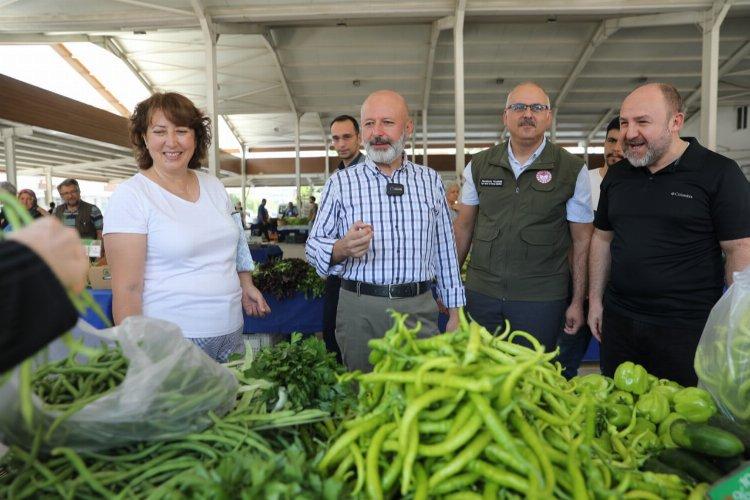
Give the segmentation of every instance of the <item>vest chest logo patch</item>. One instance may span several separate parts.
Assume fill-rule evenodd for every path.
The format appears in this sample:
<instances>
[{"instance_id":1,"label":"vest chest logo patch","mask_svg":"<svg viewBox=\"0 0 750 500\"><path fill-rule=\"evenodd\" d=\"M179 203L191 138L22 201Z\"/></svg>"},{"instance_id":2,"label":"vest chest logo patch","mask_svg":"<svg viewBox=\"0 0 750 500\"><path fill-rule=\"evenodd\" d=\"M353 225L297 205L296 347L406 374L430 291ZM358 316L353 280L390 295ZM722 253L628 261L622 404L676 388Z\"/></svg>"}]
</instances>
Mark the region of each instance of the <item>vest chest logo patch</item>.
<instances>
[{"instance_id":1,"label":"vest chest logo patch","mask_svg":"<svg viewBox=\"0 0 750 500\"><path fill-rule=\"evenodd\" d=\"M502 179L480 179L480 186L485 187L502 187L503 185L504 180Z\"/></svg>"},{"instance_id":2,"label":"vest chest logo patch","mask_svg":"<svg viewBox=\"0 0 750 500\"><path fill-rule=\"evenodd\" d=\"M541 170L536 173L536 179L539 183L544 184L545 184L549 183L552 179L552 175L550 171L546 170Z\"/></svg>"}]
</instances>

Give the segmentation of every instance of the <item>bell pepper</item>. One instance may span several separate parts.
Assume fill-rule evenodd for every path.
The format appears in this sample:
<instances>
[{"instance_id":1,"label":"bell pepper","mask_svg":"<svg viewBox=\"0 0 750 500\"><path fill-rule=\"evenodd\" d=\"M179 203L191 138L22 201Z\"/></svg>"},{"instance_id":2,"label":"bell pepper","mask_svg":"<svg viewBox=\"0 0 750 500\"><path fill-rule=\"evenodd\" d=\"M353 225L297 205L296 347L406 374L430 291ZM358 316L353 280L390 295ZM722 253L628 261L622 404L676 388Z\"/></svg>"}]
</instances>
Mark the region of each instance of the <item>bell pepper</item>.
<instances>
[{"instance_id":1,"label":"bell pepper","mask_svg":"<svg viewBox=\"0 0 750 500\"><path fill-rule=\"evenodd\" d=\"M690 422L697 423L704 423L718 410L710 394L703 389L695 387L688 387L677 392L673 397L675 412L681 415Z\"/></svg>"},{"instance_id":2,"label":"bell pepper","mask_svg":"<svg viewBox=\"0 0 750 500\"><path fill-rule=\"evenodd\" d=\"M656 393L660 395L666 399L671 406L673 400L674 394L680 391L681 389L677 387L665 385L657 385L652 386L650 393Z\"/></svg>"},{"instance_id":3,"label":"bell pepper","mask_svg":"<svg viewBox=\"0 0 750 500\"><path fill-rule=\"evenodd\" d=\"M608 424L620 428L627 426L629 424L632 414L632 408L625 405L616 403L607 405L606 410L606 419Z\"/></svg>"},{"instance_id":4,"label":"bell pepper","mask_svg":"<svg viewBox=\"0 0 750 500\"><path fill-rule=\"evenodd\" d=\"M650 391L640 397L636 404L636 410L640 416L655 424L657 424L666 418L670 412L669 399L659 392Z\"/></svg>"},{"instance_id":5,"label":"bell pepper","mask_svg":"<svg viewBox=\"0 0 750 500\"><path fill-rule=\"evenodd\" d=\"M618 366L615 372L614 380L615 386L619 389L639 395L644 394L648 391L649 385L648 374L644 367L629 361L626 361Z\"/></svg>"},{"instance_id":6,"label":"bell pepper","mask_svg":"<svg viewBox=\"0 0 750 500\"><path fill-rule=\"evenodd\" d=\"M634 399L632 394L628 392L624 391L618 389L611 392L607 398L607 403L614 404L623 404L632 407L634 404Z\"/></svg>"},{"instance_id":7,"label":"bell pepper","mask_svg":"<svg viewBox=\"0 0 750 500\"><path fill-rule=\"evenodd\" d=\"M592 395L597 401L604 401L611 390L613 386L613 381L608 377L598 374L589 374L584 376L578 376L573 379L576 389L579 394L583 394L587 393Z\"/></svg>"},{"instance_id":8,"label":"bell pepper","mask_svg":"<svg viewBox=\"0 0 750 500\"><path fill-rule=\"evenodd\" d=\"M639 455L644 455L656 451L661 450L663 446L659 438L654 431L648 430L631 434L628 442L630 447Z\"/></svg>"},{"instance_id":9,"label":"bell pepper","mask_svg":"<svg viewBox=\"0 0 750 500\"><path fill-rule=\"evenodd\" d=\"M658 434L664 446L668 448L675 448L679 447L673 440L670 433L671 424L680 420L686 420L682 415L673 412L668 415L663 421L659 423L658 430Z\"/></svg>"},{"instance_id":10,"label":"bell pepper","mask_svg":"<svg viewBox=\"0 0 750 500\"><path fill-rule=\"evenodd\" d=\"M662 386L666 386L673 387L679 389L685 388L678 383L674 381L667 379L663 378L658 380L657 385Z\"/></svg>"},{"instance_id":11,"label":"bell pepper","mask_svg":"<svg viewBox=\"0 0 750 500\"><path fill-rule=\"evenodd\" d=\"M654 432L656 432L656 425L653 423L643 418L637 418L634 426L629 435L636 435L643 432L647 430Z\"/></svg>"}]
</instances>

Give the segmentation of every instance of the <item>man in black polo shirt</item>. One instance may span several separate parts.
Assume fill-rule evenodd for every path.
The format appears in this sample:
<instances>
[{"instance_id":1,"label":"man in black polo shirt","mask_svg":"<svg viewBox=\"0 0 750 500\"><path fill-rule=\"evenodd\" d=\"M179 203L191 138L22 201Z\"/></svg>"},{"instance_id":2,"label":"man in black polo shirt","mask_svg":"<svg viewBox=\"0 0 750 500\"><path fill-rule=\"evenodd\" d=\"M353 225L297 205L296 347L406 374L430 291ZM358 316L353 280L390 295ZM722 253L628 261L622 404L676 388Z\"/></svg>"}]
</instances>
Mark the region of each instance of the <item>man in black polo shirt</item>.
<instances>
[{"instance_id":1,"label":"man in black polo shirt","mask_svg":"<svg viewBox=\"0 0 750 500\"><path fill-rule=\"evenodd\" d=\"M636 89L623 102L620 113L621 137L625 159L612 167L602 183L590 253L589 324L593 334L601 341L601 365L603 374L612 376L619 363L629 360L641 364L652 374L688 385L696 385L697 379L693 366L696 347L711 309L720 296L725 282L732 283L732 273L750 265L750 186L735 162L703 147L694 138L680 139L679 132L684 122L681 97L673 85L649 84ZM722 251L726 256L726 266L722 261Z\"/></svg>"},{"instance_id":2,"label":"man in black polo shirt","mask_svg":"<svg viewBox=\"0 0 750 500\"><path fill-rule=\"evenodd\" d=\"M340 115L333 119L330 126L332 145L337 152L340 161L336 169L341 170L364 161L365 157L360 151L360 130L358 122L354 117L347 115ZM326 286L324 298L323 329L323 338L329 352L335 353L338 361L342 362L341 352L335 338L336 320L339 294L341 283L340 277L336 275L329 275L326 280Z\"/></svg>"}]
</instances>

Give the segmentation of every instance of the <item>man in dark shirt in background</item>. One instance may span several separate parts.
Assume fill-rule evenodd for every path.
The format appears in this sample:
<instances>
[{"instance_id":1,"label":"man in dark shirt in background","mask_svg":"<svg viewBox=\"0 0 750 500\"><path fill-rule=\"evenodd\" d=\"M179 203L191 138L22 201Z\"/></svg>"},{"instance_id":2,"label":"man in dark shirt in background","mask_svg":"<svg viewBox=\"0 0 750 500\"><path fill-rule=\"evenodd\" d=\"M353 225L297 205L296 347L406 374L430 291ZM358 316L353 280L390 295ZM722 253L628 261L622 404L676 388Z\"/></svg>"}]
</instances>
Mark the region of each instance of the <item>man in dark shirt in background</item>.
<instances>
[{"instance_id":1,"label":"man in dark shirt in background","mask_svg":"<svg viewBox=\"0 0 750 500\"><path fill-rule=\"evenodd\" d=\"M364 161L365 157L360 151L360 130L358 121L354 117L347 115L340 115L333 119L330 126L332 145L337 152L340 161L336 169L341 170ZM323 337L328 351L335 353L338 361L342 362L341 352L335 338L336 320L341 279L338 275L329 275L326 279L326 286L324 298L323 331Z\"/></svg>"},{"instance_id":2,"label":"man in dark shirt in background","mask_svg":"<svg viewBox=\"0 0 750 500\"><path fill-rule=\"evenodd\" d=\"M750 263L750 185L735 162L703 147L693 138L681 139L679 133L684 123L683 102L677 90L671 85L655 83L639 87L626 98L620 110L621 137L625 159L611 167L602 183L590 253L589 324L593 335L601 341L601 368L610 377L621 362L632 361L642 365L655 376L674 380L684 385L695 385L698 381L693 365L697 345L711 309L721 295L725 282L731 285L733 272L743 269ZM726 256L726 266L722 260L722 251Z\"/></svg>"},{"instance_id":3,"label":"man in dark shirt in background","mask_svg":"<svg viewBox=\"0 0 750 500\"><path fill-rule=\"evenodd\" d=\"M260 228L260 231L263 236L264 241L269 241L269 215L266 207L267 199L262 199L261 203L258 209L257 216L257 222Z\"/></svg>"}]
</instances>

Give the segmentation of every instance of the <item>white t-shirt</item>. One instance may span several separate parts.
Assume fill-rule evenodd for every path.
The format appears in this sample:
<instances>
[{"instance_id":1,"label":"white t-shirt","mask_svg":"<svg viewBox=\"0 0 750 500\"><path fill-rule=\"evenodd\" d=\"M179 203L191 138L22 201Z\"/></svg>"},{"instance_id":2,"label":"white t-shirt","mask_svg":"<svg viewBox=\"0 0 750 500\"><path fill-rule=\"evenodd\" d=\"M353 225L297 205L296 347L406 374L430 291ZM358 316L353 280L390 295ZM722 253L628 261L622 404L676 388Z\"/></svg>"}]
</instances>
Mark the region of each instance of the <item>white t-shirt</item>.
<instances>
[{"instance_id":1,"label":"white t-shirt","mask_svg":"<svg viewBox=\"0 0 750 500\"><path fill-rule=\"evenodd\" d=\"M603 179L601 175L601 169L597 168L597 169L588 170L591 187L591 193L593 210L596 210L598 206L600 195L600 186Z\"/></svg>"},{"instance_id":2,"label":"white t-shirt","mask_svg":"<svg viewBox=\"0 0 750 500\"><path fill-rule=\"evenodd\" d=\"M194 170L198 178L200 189L199 199L193 203L177 197L140 173L119 185L111 197L104 221L104 234L117 233L147 234L147 244L143 296L143 315L170 321L180 326L185 337L196 338L213 337L233 333L241 327L243 321L240 283L236 268L236 257L239 229L231 217L232 207L224 186L217 178Z\"/></svg>"}]
</instances>

